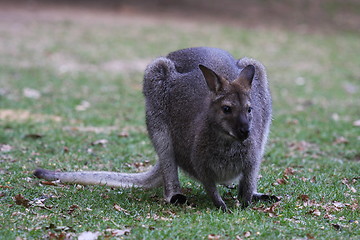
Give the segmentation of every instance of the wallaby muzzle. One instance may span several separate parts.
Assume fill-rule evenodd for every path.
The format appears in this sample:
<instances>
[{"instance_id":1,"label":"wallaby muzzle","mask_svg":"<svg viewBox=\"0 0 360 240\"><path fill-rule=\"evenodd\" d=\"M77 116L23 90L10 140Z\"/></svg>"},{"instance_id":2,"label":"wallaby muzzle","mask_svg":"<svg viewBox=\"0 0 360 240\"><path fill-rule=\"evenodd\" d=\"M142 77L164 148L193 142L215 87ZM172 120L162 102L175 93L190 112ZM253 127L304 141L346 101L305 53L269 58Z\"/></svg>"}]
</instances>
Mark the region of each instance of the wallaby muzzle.
<instances>
[{"instance_id":1,"label":"wallaby muzzle","mask_svg":"<svg viewBox=\"0 0 360 240\"><path fill-rule=\"evenodd\" d=\"M238 119L237 125L238 124L236 131L237 138L241 141L242 141L246 140L249 136L250 132L250 123L246 116L240 115Z\"/></svg>"}]
</instances>

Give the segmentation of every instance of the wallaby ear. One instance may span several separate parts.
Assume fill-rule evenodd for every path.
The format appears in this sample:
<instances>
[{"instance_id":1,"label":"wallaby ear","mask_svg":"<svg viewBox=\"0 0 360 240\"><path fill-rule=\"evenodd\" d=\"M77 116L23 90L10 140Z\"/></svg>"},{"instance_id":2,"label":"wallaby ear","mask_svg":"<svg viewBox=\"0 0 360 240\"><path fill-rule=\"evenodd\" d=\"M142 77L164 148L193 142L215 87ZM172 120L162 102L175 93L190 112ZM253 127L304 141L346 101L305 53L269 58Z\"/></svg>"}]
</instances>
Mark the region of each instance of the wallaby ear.
<instances>
[{"instance_id":1,"label":"wallaby ear","mask_svg":"<svg viewBox=\"0 0 360 240\"><path fill-rule=\"evenodd\" d=\"M210 90L211 91L216 93L223 89L224 82L223 82L222 78L218 76L215 72L208 68L202 65L199 65L199 67L202 72L205 79Z\"/></svg>"},{"instance_id":2,"label":"wallaby ear","mask_svg":"<svg viewBox=\"0 0 360 240\"><path fill-rule=\"evenodd\" d=\"M241 72L238 79L236 80L245 91L249 91L251 88L252 83L255 73L255 68L253 65L249 65L245 67Z\"/></svg>"}]
</instances>

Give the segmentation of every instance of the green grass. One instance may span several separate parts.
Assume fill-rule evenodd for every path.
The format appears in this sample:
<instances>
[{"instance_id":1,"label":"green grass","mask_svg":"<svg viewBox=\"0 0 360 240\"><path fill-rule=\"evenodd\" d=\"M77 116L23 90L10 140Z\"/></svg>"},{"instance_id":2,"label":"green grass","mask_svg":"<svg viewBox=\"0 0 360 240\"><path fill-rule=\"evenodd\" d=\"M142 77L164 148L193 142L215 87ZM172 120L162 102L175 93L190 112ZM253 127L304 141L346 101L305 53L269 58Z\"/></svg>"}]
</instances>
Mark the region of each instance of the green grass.
<instances>
[{"instance_id":1,"label":"green grass","mask_svg":"<svg viewBox=\"0 0 360 240\"><path fill-rule=\"evenodd\" d=\"M335 32L331 34L302 33L276 29L248 29L217 24L164 22L152 19L131 21L116 17L111 21L100 15L88 22L74 16L53 19L49 18L18 19L16 24L9 20L1 25L0 88L0 144L11 146L10 151L0 151L0 239L31 239L48 238L61 239L66 235L75 237L86 231L100 232L100 239L112 238L106 229L130 229L130 233L119 237L133 239L234 239L238 236L244 239L357 239L360 234L359 186L360 168L360 128L352 123L360 118L360 35L356 33ZM38 167L62 170L99 170L133 172L139 171L134 163L155 162L156 156L146 133L144 117L144 101L141 91L143 68L151 59L177 49L200 45L220 47L239 57L248 56L262 61L267 68L274 102L274 118L267 150L261 170L259 189L264 192L282 196L282 201L271 210L269 204L256 203L244 211L239 208L235 199L236 191L219 187L221 192L233 213L225 214L215 208L200 185L184 175L180 179L192 206L175 206L164 203L161 189L145 191L138 189L112 189L98 186L44 185L32 176L32 171ZM15 204L14 197L19 194L31 201L36 201L29 207ZM26 88L35 89L42 95L38 98L30 98L23 95ZM85 100L91 105L82 112L75 109ZM93 142L102 139L109 140L105 146L92 146ZM294 175L283 173L289 166L295 170ZM286 179L286 184L275 184L278 179ZM115 204L127 211L116 211ZM128 137L120 136L122 132L128 133ZM47 199L36 203L39 198ZM34 139L34 133L41 136ZM305 201L298 199L303 195ZM112 67L111 61L118 67Z\"/></svg>"}]
</instances>

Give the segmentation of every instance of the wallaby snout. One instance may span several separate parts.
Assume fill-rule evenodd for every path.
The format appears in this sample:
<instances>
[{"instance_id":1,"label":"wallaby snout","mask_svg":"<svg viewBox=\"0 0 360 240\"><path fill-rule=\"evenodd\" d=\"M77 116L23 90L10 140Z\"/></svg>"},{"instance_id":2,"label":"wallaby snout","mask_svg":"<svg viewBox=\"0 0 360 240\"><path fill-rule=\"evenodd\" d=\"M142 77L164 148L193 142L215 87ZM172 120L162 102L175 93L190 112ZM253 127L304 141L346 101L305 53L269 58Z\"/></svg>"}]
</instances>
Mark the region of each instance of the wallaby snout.
<instances>
[{"instance_id":1,"label":"wallaby snout","mask_svg":"<svg viewBox=\"0 0 360 240\"><path fill-rule=\"evenodd\" d=\"M238 119L236 131L237 138L241 141L243 141L247 139L249 137L250 133L250 123L246 116L244 116L240 115Z\"/></svg>"},{"instance_id":2,"label":"wallaby snout","mask_svg":"<svg viewBox=\"0 0 360 240\"><path fill-rule=\"evenodd\" d=\"M250 131L249 127L241 127L240 130L241 136L243 140L245 140L249 137Z\"/></svg>"}]
</instances>

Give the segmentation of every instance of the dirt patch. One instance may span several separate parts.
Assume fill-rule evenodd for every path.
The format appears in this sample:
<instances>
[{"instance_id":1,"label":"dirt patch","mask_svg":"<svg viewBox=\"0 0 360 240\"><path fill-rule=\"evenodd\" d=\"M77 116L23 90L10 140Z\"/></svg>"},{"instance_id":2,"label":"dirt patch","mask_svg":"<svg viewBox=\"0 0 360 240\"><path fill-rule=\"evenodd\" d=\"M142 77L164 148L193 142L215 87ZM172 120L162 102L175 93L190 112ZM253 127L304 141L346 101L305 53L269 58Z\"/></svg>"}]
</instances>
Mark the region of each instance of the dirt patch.
<instances>
[{"instance_id":1,"label":"dirt patch","mask_svg":"<svg viewBox=\"0 0 360 240\"><path fill-rule=\"evenodd\" d=\"M31 113L30 111L24 110L4 109L0 109L0 120L2 120L12 122L23 122L27 121L42 122L50 120L52 121L59 122L63 119L59 116L42 114Z\"/></svg>"}]
</instances>

